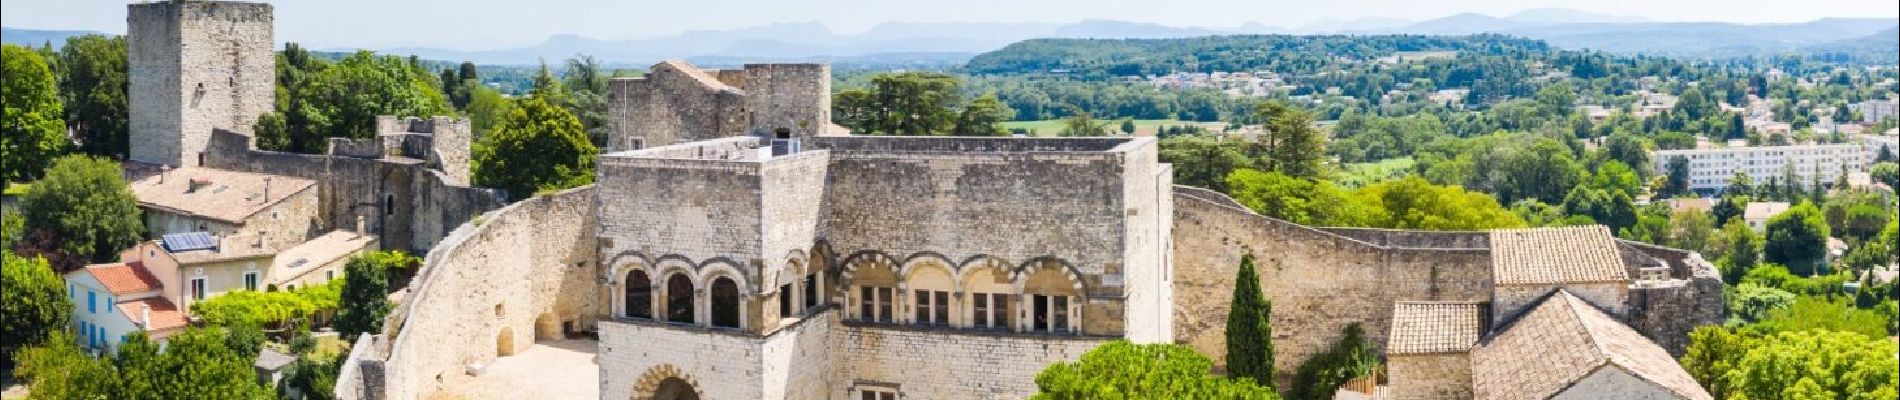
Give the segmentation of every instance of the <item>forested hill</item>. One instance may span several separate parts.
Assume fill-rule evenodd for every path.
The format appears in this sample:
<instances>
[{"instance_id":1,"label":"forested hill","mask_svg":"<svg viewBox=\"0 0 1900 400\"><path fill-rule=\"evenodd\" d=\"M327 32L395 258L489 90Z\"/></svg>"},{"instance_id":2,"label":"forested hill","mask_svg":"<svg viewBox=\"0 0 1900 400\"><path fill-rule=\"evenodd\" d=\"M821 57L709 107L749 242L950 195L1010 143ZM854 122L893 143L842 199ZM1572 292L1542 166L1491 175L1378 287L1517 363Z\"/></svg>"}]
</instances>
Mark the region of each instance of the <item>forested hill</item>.
<instances>
[{"instance_id":1,"label":"forested hill","mask_svg":"<svg viewBox=\"0 0 1900 400\"><path fill-rule=\"evenodd\" d=\"M966 63L966 72L972 74L1014 74L1060 72L1085 79L1183 72L1231 72L1265 70L1296 74L1313 73L1341 63L1359 63L1406 52L1452 51L1502 56L1519 56L1548 53L1551 49L1545 42L1498 35L1486 34L1465 36L1378 35L1372 36L1327 35L1323 36L1259 35L1216 36L1174 39L1035 39L1015 43L998 50L978 55Z\"/></svg>"}]
</instances>

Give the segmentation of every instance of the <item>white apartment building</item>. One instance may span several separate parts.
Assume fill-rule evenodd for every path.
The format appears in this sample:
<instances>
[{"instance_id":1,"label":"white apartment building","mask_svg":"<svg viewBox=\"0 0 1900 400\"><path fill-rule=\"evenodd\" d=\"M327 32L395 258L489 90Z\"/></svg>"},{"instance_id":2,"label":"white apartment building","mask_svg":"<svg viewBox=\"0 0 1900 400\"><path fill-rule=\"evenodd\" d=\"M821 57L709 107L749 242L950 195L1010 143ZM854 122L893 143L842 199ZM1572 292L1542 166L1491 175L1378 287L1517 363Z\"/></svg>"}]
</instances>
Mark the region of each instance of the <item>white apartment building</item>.
<instances>
[{"instance_id":1,"label":"white apartment building","mask_svg":"<svg viewBox=\"0 0 1900 400\"><path fill-rule=\"evenodd\" d=\"M1725 189L1731 176L1739 171L1748 175L1757 185L1773 177L1779 180L1783 173L1784 166L1791 165L1803 186L1813 182L1818 173L1820 181L1832 183L1844 168L1851 171L1865 171L1874 158L1868 147L1858 143L1755 147L1736 147L1684 150L1660 150L1652 152L1653 168L1658 175L1667 175L1669 161L1677 157L1686 157L1689 161L1690 189L1699 192L1713 192Z\"/></svg>"},{"instance_id":2,"label":"white apartment building","mask_svg":"<svg viewBox=\"0 0 1900 400\"><path fill-rule=\"evenodd\" d=\"M1863 117L1863 123L1870 124L1875 124L1886 118L1895 117L1900 114L1900 100L1871 100L1849 105L1849 107L1861 112Z\"/></svg>"}]
</instances>

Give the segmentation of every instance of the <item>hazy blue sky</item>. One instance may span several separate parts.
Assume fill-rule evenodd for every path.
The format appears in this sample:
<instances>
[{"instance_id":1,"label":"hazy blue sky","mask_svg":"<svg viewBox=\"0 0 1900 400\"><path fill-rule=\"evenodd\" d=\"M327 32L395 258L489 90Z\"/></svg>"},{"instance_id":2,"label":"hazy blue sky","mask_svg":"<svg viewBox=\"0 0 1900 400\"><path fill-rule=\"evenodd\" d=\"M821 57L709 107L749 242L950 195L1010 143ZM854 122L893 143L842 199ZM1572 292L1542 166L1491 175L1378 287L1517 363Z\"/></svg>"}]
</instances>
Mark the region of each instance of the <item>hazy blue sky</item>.
<instances>
[{"instance_id":1,"label":"hazy blue sky","mask_svg":"<svg viewBox=\"0 0 1900 400\"><path fill-rule=\"evenodd\" d=\"M1172 25L1230 27L1250 22L1279 26L1298 26L1328 19L1339 20L1369 17L1393 17L1420 20L1464 12L1503 15L1530 8L1557 7L1667 21L1718 21L1752 23L1799 22L1825 17L1900 17L1900 3L1893 0L1345 0L1073 0L1058 1L998 0L873 1L869 0L725 0L703 1L608 0L296 0L276 2L277 40L301 42L314 47L427 45L468 49L487 49L538 43L550 34L571 33L606 39L649 37L689 30L727 29L781 22L820 21L839 33L857 33L885 21L1072 22L1087 18L1128 20ZM46 29L75 29L124 32L125 0L7 0L0 3L0 26Z\"/></svg>"}]
</instances>

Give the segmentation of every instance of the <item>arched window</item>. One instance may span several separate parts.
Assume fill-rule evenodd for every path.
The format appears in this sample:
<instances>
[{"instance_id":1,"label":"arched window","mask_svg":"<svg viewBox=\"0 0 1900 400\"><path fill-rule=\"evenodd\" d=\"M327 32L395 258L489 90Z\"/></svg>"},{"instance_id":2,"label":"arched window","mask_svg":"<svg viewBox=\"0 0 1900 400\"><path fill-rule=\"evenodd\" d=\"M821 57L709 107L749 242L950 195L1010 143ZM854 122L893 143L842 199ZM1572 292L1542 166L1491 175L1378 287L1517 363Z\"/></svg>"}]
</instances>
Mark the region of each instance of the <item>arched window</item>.
<instances>
[{"instance_id":1,"label":"arched window","mask_svg":"<svg viewBox=\"0 0 1900 400\"><path fill-rule=\"evenodd\" d=\"M694 323L693 284L685 274L674 274L669 277L666 284L666 296L667 322Z\"/></svg>"},{"instance_id":2,"label":"arched window","mask_svg":"<svg viewBox=\"0 0 1900 400\"><path fill-rule=\"evenodd\" d=\"M652 283L645 272L634 268L628 272L624 282L625 292L624 306L626 317L648 319L652 318Z\"/></svg>"},{"instance_id":3,"label":"arched window","mask_svg":"<svg viewBox=\"0 0 1900 400\"><path fill-rule=\"evenodd\" d=\"M817 279L817 274L814 272L805 276L804 285L804 307L808 309L816 307L820 302L819 296L820 291Z\"/></svg>"},{"instance_id":4,"label":"arched window","mask_svg":"<svg viewBox=\"0 0 1900 400\"><path fill-rule=\"evenodd\" d=\"M738 288L734 281L726 277L719 277L714 280L711 286L711 322L714 327L731 328L740 328L740 309Z\"/></svg>"}]
</instances>

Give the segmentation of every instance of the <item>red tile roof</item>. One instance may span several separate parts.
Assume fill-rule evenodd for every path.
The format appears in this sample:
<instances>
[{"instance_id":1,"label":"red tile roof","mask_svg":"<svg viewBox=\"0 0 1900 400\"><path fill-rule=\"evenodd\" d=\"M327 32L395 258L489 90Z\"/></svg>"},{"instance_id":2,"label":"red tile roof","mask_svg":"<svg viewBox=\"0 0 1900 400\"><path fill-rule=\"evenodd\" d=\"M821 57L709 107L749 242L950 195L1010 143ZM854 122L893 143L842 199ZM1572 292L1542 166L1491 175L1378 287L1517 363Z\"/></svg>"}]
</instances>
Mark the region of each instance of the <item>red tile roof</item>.
<instances>
[{"instance_id":1,"label":"red tile roof","mask_svg":"<svg viewBox=\"0 0 1900 400\"><path fill-rule=\"evenodd\" d=\"M88 266L85 270L101 283L110 292L116 295L153 291L161 289L162 285L156 277L139 262L135 261L130 263L122 263L104 264Z\"/></svg>"},{"instance_id":2,"label":"red tile roof","mask_svg":"<svg viewBox=\"0 0 1900 400\"><path fill-rule=\"evenodd\" d=\"M150 324L144 328L156 339L162 337L161 333L186 326L187 318L175 305L168 300L161 297L151 297L142 299L123 301L116 304L118 310L136 324L142 321L141 304L150 308Z\"/></svg>"}]
</instances>

